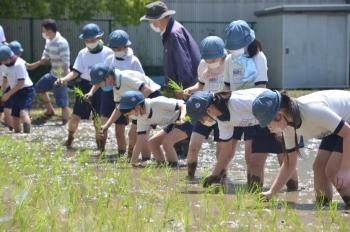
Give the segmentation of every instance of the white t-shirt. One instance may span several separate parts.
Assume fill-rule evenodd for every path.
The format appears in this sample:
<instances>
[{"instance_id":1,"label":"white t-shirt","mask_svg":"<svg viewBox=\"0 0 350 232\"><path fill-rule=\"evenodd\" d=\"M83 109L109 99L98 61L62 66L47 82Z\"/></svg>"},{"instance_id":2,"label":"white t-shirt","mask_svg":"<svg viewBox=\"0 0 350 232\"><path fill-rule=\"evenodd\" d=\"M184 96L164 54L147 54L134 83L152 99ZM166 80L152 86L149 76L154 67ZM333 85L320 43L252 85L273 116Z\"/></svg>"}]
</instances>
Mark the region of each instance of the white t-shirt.
<instances>
[{"instance_id":1,"label":"white t-shirt","mask_svg":"<svg viewBox=\"0 0 350 232\"><path fill-rule=\"evenodd\" d=\"M151 99L145 99L145 106L146 112L143 116L136 117L137 121L137 132L140 133L147 131L151 125L166 125L174 123L178 119L180 114L179 107L182 103L183 105L185 101L161 96Z\"/></svg>"},{"instance_id":2,"label":"white t-shirt","mask_svg":"<svg viewBox=\"0 0 350 232\"><path fill-rule=\"evenodd\" d=\"M125 70L130 70L137 71L139 72L144 73L144 71L140 62L138 58L133 54L133 50L131 48L127 48L127 53L123 60L120 59L116 59L115 55L114 54L107 57L105 64L109 66L114 69Z\"/></svg>"},{"instance_id":3,"label":"white t-shirt","mask_svg":"<svg viewBox=\"0 0 350 232\"><path fill-rule=\"evenodd\" d=\"M320 91L297 98L297 102L300 111L302 123L300 127L296 131L298 137L302 136L307 139L312 138L322 138L333 133L337 133L342 128L338 128L342 120L349 123L350 121L350 91L334 90L326 90L324 91ZM286 149L291 149L296 147L295 142L295 135L294 128L289 126L283 131L286 147Z\"/></svg>"},{"instance_id":4,"label":"white t-shirt","mask_svg":"<svg viewBox=\"0 0 350 232\"><path fill-rule=\"evenodd\" d=\"M130 90L139 91L143 85L147 85L151 88L152 92L159 90L161 87L157 84L154 81L144 74L136 71L128 70L121 71L119 70L115 70L116 73L115 84L113 87L114 101L118 103L119 102L122 95L127 91L132 91ZM117 73L120 72L120 75Z\"/></svg>"},{"instance_id":5,"label":"white t-shirt","mask_svg":"<svg viewBox=\"0 0 350 232\"><path fill-rule=\"evenodd\" d=\"M204 84L203 91L216 92L223 91L224 89L224 63L221 64L220 67L214 70L213 71L209 70L208 66L205 60L201 60L201 61L198 67L198 81L202 84Z\"/></svg>"},{"instance_id":6,"label":"white t-shirt","mask_svg":"<svg viewBox=\"0 0 350 232\"><path fill-rule=\"evenodd\" d=\"M0 43L2 43L6 41L6 39L4 31L2 26L0 24Z\"/></svg>"},{"instance_id":7,"label":"white t-shirt","mask_svg":"<svg viewBox=\"0 0 350 232\"><path fill-rule=\"evenodd\" d=\"M5 73L5 65L1 65L0 63L0 89L3 82L3 78Z\"/></svg>"},{"instance_id":8,"label":"white t-shirt","mask_svg":"<svg viewBox=\"0 0 350 232\"><path fill-rule=\"evenodd\" d=\"M256 78L254 82L255 84L259 84L259 82L263 82L267 83L268 82L267 69L268 71L267 60L265 54L261 51L253 57L253 59L255 63L257 71L257 75Z\"/></svg>"},{"instance_id":9,"label":"white t-shirt","mask_svg":"<svg viewBox=\"0 0 350 232\"><path fill-rule=\"evenodd\" d=\"M244 127L258 125L258 121L254 116L252 112L252 104L256 97L263 92L268 90L264 88L252 88L250 89L240 90L232 92L231 96L228 103L228 107L230 115L230 119L227 121L222 121L217 119L219 130L219 138L223 140L229 140L233 135L234 131L234 127Z\"/></svg>"},{"instance_id":10,"label":"white t-shirt","mask_svg":"<svg viewBox=\"0 0 350 232\"><path fill-rule=\"evenodd\" d=\"M104 63L106 59L108 56L113 54L113 51L109 48L105 46L103 46L103 50L98 53L94 54L90 52L89 52L88 48L85 48L79 51L78 55L72 68L81 74L81 78L86 80L91 81L90 72L92 66L98 63Z\"/></svg>"},{"instance_id":11,"label":"white t-shirt","mask_svg":"<svg viewBox=\"0 0 350 232\"><path fill-rule=\"evenodd\" d=\"M23 80L25 80L25 82L21 89L24 89L22 88L33 86L33 82L31 80L27 71L25 63L26 63L22 58L18 57L14 65L10 66L11 67L5 66L4 73L4 78L8 80L8 85L9 83L10 88L14 88L18 82L18 81Z\"/></svg>"}]
</instances>

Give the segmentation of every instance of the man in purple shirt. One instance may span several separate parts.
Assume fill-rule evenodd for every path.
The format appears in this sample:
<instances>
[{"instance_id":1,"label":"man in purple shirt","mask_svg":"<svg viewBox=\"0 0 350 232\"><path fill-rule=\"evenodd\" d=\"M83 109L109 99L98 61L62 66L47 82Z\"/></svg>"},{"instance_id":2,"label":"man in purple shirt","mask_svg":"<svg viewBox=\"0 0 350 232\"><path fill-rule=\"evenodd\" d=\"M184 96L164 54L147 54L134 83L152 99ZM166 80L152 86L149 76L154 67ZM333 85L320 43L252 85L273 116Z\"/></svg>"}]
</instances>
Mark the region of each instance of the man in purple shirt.
<instances>
[{"instance_id":1,"label":"man in purple shirt","mask_svg":"<svg viewBox=\"0 0 350 232\"><path fill-rule=\"evenodd\" d=\"M160 1L157 1L146 5L146 15L140 18L140 21L149 21L151 29L161 34L164 48L163 52L164 66L164 75L186 88L191 86L197 82L197 70L200 60L200 52L197 44L185 27L171 17L169 17L177 12L169 10L164 2Z\"/></svg>"}]
</instances>

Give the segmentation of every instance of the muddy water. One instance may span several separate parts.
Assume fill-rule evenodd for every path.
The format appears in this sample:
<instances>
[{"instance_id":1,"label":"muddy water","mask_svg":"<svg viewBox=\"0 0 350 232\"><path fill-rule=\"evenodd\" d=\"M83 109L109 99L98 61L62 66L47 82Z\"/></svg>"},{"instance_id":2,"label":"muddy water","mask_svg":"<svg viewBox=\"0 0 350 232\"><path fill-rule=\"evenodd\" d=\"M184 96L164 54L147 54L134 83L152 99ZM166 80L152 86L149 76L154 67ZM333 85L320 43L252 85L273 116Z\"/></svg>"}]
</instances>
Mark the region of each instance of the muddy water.
<instances>
[{"instance_id":1,"label":"muddy water","mask_svg":"<svg viewBox=\"0 0 350 232\"><path fill-rule=\"evenodd\" d=\"M312 224L316 216L314 200L312 163L315 157L320 140L310 140L305 142L305 149L303 149L302 157L299 160L298 165L299 185L300 191L287 193L283 191L279 194L279 199L284 199L289 203L289 207L296 209L298 213L306 224L310 223ZM33 126L31 135L18 134L12 136L16 139L23 139L32 142L42 143L51 147L55 147L59 144L63 143L67 135L67 127L54 122L50 122L39 126ZM229 199L234 195L236 186L245 185L246 179L244 153L244 144L240 143L236 151L235 159L230 165L225 191ZM91 150L94 155L98 155L96 148L93 128L91 122L87 121L83 121L79 126L73 145L73 151L67 151L67 156L73 155L73 152L78 150ZM215 146L212 140L210 139L203 144L199 159L199 165L200 169L196 172L199 174L210 171L215 163ZM278 170L278 163L276 155L270 155L266 161L265 176L265 188L270 186ZM194 210L199 207L197 203L198 195L204 191L198 184L184 185L182 192L183 195L193 199L191 206ZM118 153L114 133L114 128L110 128L109 132L109 136L105 152L109 155ZM178 174L174 181L180 181L184 179L186 174L186 167L178 171ZM345 215L349 215L337 193L333 199L340 201L340 212ZM9 132L1 127L0 134L5 134ZM139 170L135 169L136 175ZM231 222L222 222L229 224Z\"/></svg>"}]
</instances>

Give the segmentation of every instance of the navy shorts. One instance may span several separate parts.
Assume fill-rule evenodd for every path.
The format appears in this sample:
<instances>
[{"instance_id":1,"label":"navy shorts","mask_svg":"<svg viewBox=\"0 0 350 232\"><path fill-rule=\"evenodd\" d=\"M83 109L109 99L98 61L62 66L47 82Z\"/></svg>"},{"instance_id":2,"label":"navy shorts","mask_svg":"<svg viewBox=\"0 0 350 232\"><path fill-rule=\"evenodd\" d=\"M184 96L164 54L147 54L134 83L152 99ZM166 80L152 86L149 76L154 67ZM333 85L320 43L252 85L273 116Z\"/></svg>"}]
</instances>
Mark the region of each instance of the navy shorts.
<instances>
[{"instance_id":1,"label":"navy shorts","mask_svg":"<svg viewBox=\"0 0 350 232\"><path fill-rule=\"evenodd\" d=\"M257 126L249 126L247 127L234 127L234 132L232 138L232 139L241 140L243 133L244 135L244 140L252 140L255 135L255 127Z\"/></svg>"},{"instance_id":2,"label":"navy shorts","mask_svg":"<svg viewBox=\"0 0 350 232\"><path fill-rule=\"evenodd\" d=\"M171 124L170 124L164 127L163 129L166 133L170 133L174 128L176 128L186 133L189 139L190 135L191 136L193 128L192 124L188 122L187 122L181 125Z\"/></svg>"},{"instance_id":3,"label":"navy shorts","mask_svg":"<svg viewBox=\"0 0 350 232\"><path fill-rule=\"evenodd\" d=\"M83 100L79 97L77 96L75 97L75 101L73 109L73 114L78 116L82 119L89 119L90 117L91 111L94 109L98 115L100 115L101 109L101 89L98 89L92 97L90 101L91 101L91 104ZM88 93L90 90L92 86L90 82L84 79L80 79L82 80L78 82L77 81L76 86L80 88L84 94Z\"/></svg>"},{"instance_id":4,"label":"navy shorts","mask_svg":"<svg viewBox=\"0 0 350 232\"><path fill-rule=\"evenodd\" d=\"M343 151L343 138L335 134L331 134L323 138L321 141L319 148L320 149L332 152L337 152L342 153Z\"/></svg>"},{"instance_id":5,"label":"navy shorts","mask_svg":"<svg viewBox=\"0 0 350 232\"><path fill-rule=\"evenodd\" d=\"M43 76L42 76L35 86L35 91L38 93L42 93L47 92L52 90L53 91L57 106L62 108L63 107L67 107L68 105L68 87L66 86L58 86L53 83L57 80L57 78L49 73L47 73Z\"/></svg>"},{"instance_id":6,"label":"navy shorts","mask_svg":"<svg viewBox=\"0 0 350 232\"><path fill-rule=\"evenodd\" d=\"M279 154L283 152L281 142L276 138L275 134L271 133L269 129L267 127L263 128L259 126L255 126L255 133L254 137L252 141L252 153L270 153Z\"/></svg>"},{"instance_id":7,"label":"navy shorts","mask_svg":"<svg viewBox=\"0 0 350 232\"><path fill-rule=\"evenodd\" d=\"M13 95L12 94L13 100L12 113L10 114L14 117L20 117L20 111L25 110L30 110L32 106L32 102L34 97L34 89L31 85L31 87L27 87L23 88L18 91Z\"/></svg>"},{"instance_id":8,"label":"navy shorts","mask_svg":"<svg viewBox=\"0 0 350 232\"><path fill-rule=\"evenodd\" d=\"M212 131L213 131L214 139L216 142L220 141L219 136L219 130L218 125L217 123L212 126L209 127L204 125L200 122L197 122L193 129L193 132L195 132L199 134L204 136L207 140Z\"/></svg>"},{"instance_id":9,"label":"navy shorts","mask_svg":"<svg viewBox=\"0 0 350 232\"><path fill-rule=\"evenodd\" d=\"M101 91L101 115L106 118L109 118L112 114L113 112L116 108L116 103L114 102L113 89L112 91L105 92L107 91ZM127 125L128 123L128 119L123 115L122 115L116 120L115 124L123 125Z\"/></svg>"},{"instance_id":10,"label":"navy shorts","mask_svg":"<svg viewBox=\"0 0 350 232\"><path fill-rule=\"evenodd\" d=\"M0 112L3 112L4 110L4 108L12 109L13 105L13 96L11 96L4 104L0 104ZM10 87L8 87L5 91L4 93L6 93L10 91Z\"/></svg>"}]
</instances>

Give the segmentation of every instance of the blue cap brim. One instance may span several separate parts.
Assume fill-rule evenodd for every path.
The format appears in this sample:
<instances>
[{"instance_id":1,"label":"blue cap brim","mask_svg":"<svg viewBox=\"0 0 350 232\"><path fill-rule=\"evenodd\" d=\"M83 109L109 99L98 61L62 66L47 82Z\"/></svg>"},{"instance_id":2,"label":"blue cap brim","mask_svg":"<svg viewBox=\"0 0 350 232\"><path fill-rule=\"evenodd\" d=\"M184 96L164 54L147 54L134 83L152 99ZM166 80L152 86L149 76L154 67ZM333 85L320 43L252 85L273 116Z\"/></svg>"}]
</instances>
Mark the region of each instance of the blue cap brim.
<instances>
[{"instance_id":1,"label":"blue cap brim","mask_svg":"<svg viewBox=\"0 0 350 232\"><path fill-rule=\"evenodd\" d=\"M79 37L81 39L95 39L103 36L104 34L104 32L101 32L95 36L84 36L84 34L80 34Z\"/></svg>"}]
</instances>

